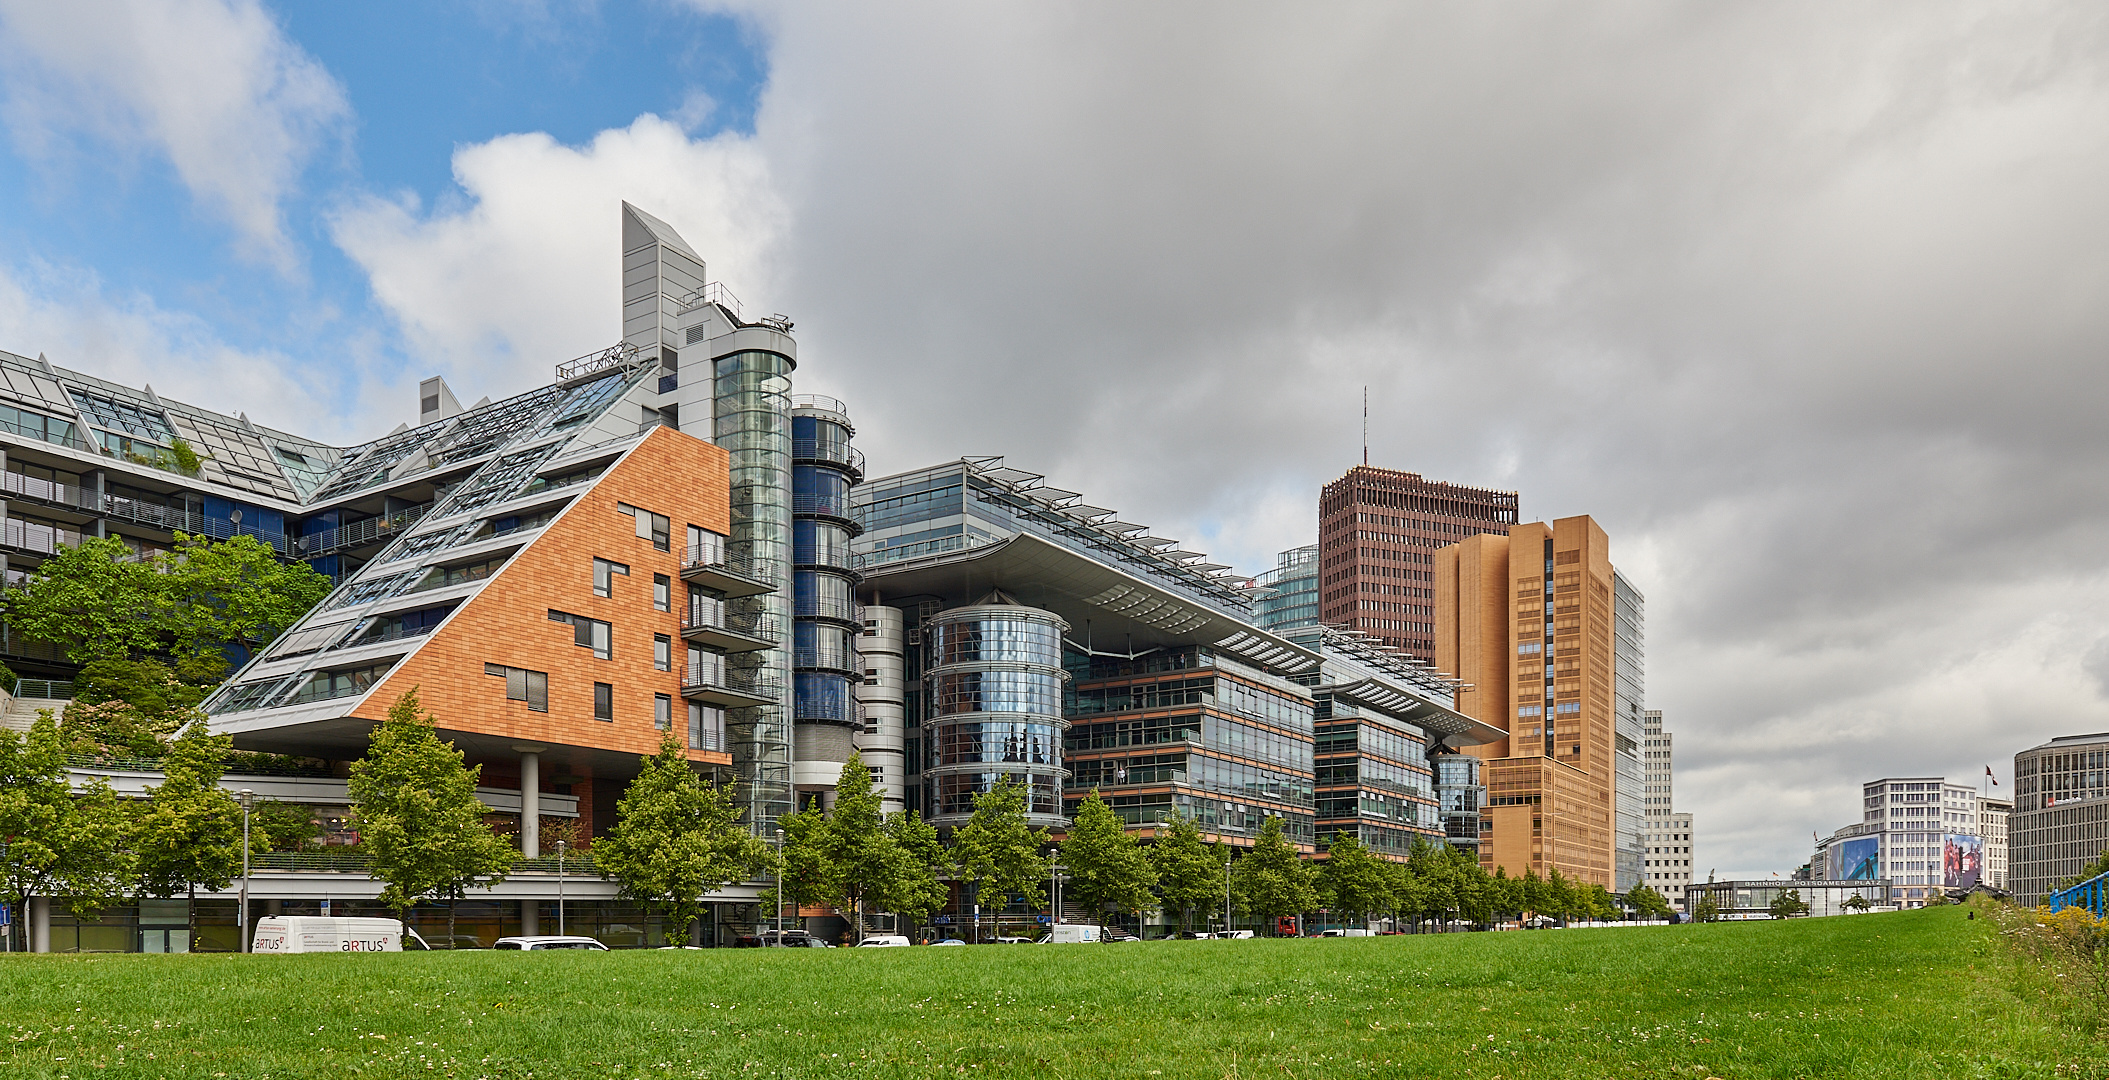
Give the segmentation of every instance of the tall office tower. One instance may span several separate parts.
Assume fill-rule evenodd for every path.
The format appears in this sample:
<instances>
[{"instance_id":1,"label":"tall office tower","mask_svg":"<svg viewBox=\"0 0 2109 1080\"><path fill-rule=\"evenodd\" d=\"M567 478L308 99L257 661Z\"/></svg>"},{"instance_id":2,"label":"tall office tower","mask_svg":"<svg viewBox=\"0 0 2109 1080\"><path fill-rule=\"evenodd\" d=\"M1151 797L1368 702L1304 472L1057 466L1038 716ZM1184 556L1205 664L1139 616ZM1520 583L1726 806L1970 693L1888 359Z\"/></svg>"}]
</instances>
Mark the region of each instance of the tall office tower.
<instances>
[{"instance_id":1,"label":"tall office tower","mask_svg":"<svg viewBox=\"0 0 2109 1080\"><path fill-rule=\"evenodd\" d=\"M795 741L793 778L803 800L826 792L826 803L864 725L854 688L865 677L856 646L866 620L855 590L860 579L852 566L851 542L861 531L850 502L850 490L862 479L863 455L849 444L854 433L845 405L834 398L795 396L791 414L793 477L793 659Z\"/></svg>"},{"instance_id":2,"label":"tall office tower","mask_svg":"<svg viewBox=\"0 0 2109 1080\"><path fill-rule=\"evenodd\" d=\"M1616 891L1621 894L1641 883L1647 847L1643 834L1645 787L1640 745L1645 733L1642 704L1645 696L1644 597L1625 575L1613 569L1614 647L1614 730L1616 825Z\"/></svg>"},{"instance_id":3,"label":"tall office tower","mask_svg":"<svg viewBox=\"0 0 2109 1080\"><path fill-rule=\"evenodd\" d=\"M765 836L793 806L792 733L795 687L783 638L792 621L789 584L793 552L791 378L797 355L788 319L776 315L748 322L731 292L706 281L704 262L670 226L626 203L623 207L624 344L640 357L657 357L659 409L643 421L672 423L685 433L710 440L730 453L731 532L722 544L699 540L688 553L691 564L720 566L751 583L716 588L690 579L705 609L767 645L722 654L722 660L692 653L692 662L721 668L727 679L753 691L746 700L727 707L724 718L737 782L736 796L751 827Z\"/></svg>"},{"instance_id":4,"label":"tall office tower","mask_svg":"<svg viewBox=\"0 0 2109 1080\"><path fill-rule=\"evenodd\" d=\"M1643 882L1661 895L1674 908L1682 908L1692 880L1692 815L1685 813L1670 813L1662 816L1646 818L1644 822L1645 857Z\"/></svg>"},{"instance_id":5,"label":"tall office tower","mask_svg":"<svg viewBox=\"0 0 2109 1080\"><path fill-rule=\"evenodd\" d=\"M2008 821L2013 809L2013 801L1980 795L1976 800L1978 823L1978 835L1983 839L1984 855L1984 881L1993 888L2006 889L2008 880Z\"/></svg>"},{"instance_id":6,"label":"tall office tower","mask_svg":"<svg viewBox=\"0 0 2109 1080\"><path fill-rule=\"evenodd\" d=\"M2060 737L2014 755L2014 800L2009 822L2008 880L2015 899L2026 906L2039 903L2042 897L2109 849L2109 732Z\"/></svg>"},{"instance_id":7,"label":"tall office tower","mask_svg":"<svg viewBox=\"0 0 2109 1080\"><path fill-rule=\"evenodd\" d=\"M1673 735L1663 729L1662 714L1660 710L1644 710L1642 714L1644 728L1642 754L1644 770L1644 808L1646 817L1667 817L1673 814Z\"/></svg>"},{"instance_id":8,"label":"tall office tower","mask_svg":"<svg viewBox=\"0 0 2109 1080\"><path fill-rule=\"evenodd\" d=\"M1435 553L1436 665L1472 687L1458 695L1460 712L1510 730L1504 739L1468 748L1485 760L1488 798L1480 835L1481 864L1490 871L1502 866L1512 876L1558 870L1570 880L1615 887L1617 748L1616 744L1613 574L1606 535L1592 519L1585 516L1510 526L1508 533L1473 536Z\"/></svg>"},{"instance_id":9,"label":"tall office tower","mask_svg":"<svg viewBox=\"0 0 2109 1080\"><path fill-rule=\"evenodd\" d=\"M1427 662L1435 658L1434 552L1476 535L1505 535L1518 520L1518 494L1425 480L1419 474L1359 465L1323 488L1319 506L1319 562L1320 620L1329 625L1362 631L1381 643Z\"/></svg>"},{"instance_id":10,"label":"tall office tower","mask_svg":"<svg viewBox=\"0 0 2109 1080\"><path fill-rule=\"evenodd\" d=\"M1255 604L1256 621L1264 629L1280 631L1319 624L1318 547L1304 546L1280 552L1276 566L1253 580L1256 586L1270 592L1258 594Z\"/></svg>"}]
</instances>

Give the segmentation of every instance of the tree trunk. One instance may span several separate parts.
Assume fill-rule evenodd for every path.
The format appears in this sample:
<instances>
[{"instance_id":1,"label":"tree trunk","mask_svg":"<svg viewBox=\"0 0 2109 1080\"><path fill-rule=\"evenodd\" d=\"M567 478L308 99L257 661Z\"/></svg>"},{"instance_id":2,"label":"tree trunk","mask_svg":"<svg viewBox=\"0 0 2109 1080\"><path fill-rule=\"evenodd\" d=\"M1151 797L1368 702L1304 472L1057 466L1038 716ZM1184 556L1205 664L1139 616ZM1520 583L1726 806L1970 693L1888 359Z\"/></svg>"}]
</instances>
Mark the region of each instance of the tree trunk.
<instances>
[{"instance_id":1,"label":"tree trunk","mask_svg":"<svg viewBox=\"0 0 2109 1080\"><path fill-rule=\"evenodd\" d=\"M458 905L459 889L454 889L449 898L448 939L449 950L456 948L456 909Z\"/></svg>"}]
</instances>

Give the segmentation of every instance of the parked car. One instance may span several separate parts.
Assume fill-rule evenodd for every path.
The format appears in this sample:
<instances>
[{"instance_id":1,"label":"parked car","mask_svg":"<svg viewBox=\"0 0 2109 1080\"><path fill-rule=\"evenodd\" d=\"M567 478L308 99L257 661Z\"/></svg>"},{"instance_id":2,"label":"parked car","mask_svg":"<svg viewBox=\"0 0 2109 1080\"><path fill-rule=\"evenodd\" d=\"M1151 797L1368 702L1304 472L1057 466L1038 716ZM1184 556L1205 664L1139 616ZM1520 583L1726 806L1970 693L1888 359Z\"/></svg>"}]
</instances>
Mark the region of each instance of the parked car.
<instances>
[{"instance_id":1,"label":"parked car","mask_svg":"<svg viewBox=\"0 0 2109 1080\"><path fill-rule=\"evenodd\" d=\"M907 937L902 935L869 935L857 946L866 948L885 947L909 947L911 943Z\"/></svg>"},{"instance_id":2,"label":"parked car","mask_svg":"<svg viewBox=\"0 0 2109 1080\"><path fill-rule=\"evenodd\" d=\"M999 936L994 939L994 943L1001 944L1025 944L1032 943L1033 939L1028 937L1014 936Z\"/></svg>"},{"instance_id":3,"label":"parked car","mask_svg":"<svg viewBox=\"0 0 2109 1080\"><path fill-rule=\"evenodd\" d=\"M310 916L267 916L257 921L251 947L254 953L351 952L377 952L400 951L406 946L415 949L430 947L412 930L406 930L398 920L383 918L318 917Z\"/></svg>"},{"instance_id":4,"label":"parked car","mask_svg":"<svg viewBox=\"0 0 2109 1080\"><path fill-rule=\"evenodd\" d=\"M755 944L762 947L797 947L801 948L826 947L825 943L804 929L775 929L757 932Z\"/></svg>"},{"instance_id":5,"label":"parked car","mask_svg":"<svg viewBox=\"0 0 2109 1080\"><path fill-rule=\"evenodd\" d=\"M1142 939L1121 929L1115 928L1109 928L1104 932L1103 940L1107 942L1116 943L1134 942Z\"/></svg>"},{"instance_id":6,"label":"parked car","mask_svg":"<svg viewBox=\"0 0 2109 1080\"><path fill-rule=\"evenodd\" d=\"M1374 936L1371 930L1365 929L1343 928L1321 930L1315 937L1365 937Z\"/></svg>"},{"instance_id":7,"label":"parked car","mask_svg":"<svg viewBox=\"0 0 2109 1080\"><path fill-rule=\"evenodd\" d=\"M497 950L530 951L566 950L608 951L608 946L593 937L546 935L506 937L498 939L493 948Z\"/></svg>"},{"instance_id":8,"label":"parked car","mask_svg":"<svg viewBox=\"0 0 2109 1080\"><path fill-rule=\"evenodd\" d=\"M931 943L935 946L964 946L968 943L963 940L955 938L945 938Z\"/></svg>"},{"instance_id":9,"label":"parked car","mask_svg":"<svg viewBox=\"0 0 2109 1080\"><path fill-rule=\"evenodd\" d=\"M1039 939L1037 943L1097 943L1103 940L1101 927L1094 924L1056 924L1051 927L1050 932Z\"/></svg>"}]
</instances>

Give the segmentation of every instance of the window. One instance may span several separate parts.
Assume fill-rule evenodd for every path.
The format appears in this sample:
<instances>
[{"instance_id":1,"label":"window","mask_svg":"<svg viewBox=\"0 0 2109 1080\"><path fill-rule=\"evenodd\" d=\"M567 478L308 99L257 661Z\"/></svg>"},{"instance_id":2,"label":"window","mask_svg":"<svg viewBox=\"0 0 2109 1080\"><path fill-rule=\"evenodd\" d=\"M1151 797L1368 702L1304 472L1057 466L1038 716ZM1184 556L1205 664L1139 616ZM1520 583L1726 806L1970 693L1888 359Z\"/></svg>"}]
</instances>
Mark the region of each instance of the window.
<instances>
[{"instance_id":1,"label":"window","mask_svg":"<svg viewBox=\"0 0 2109 1080\"><path fill-rule=\"evenodd\" d=\"M485 674L505 678L507 700L524 701L530 711L548 712L547 673L486 663Z\"/></svg>"},{"instance_id":2,"label":"window","mask_svg":"<svg viewBox=\"0 0 2109 1080\"><path fill-rule=\"evenodd\" d=\"M722 709L696 703L688 703L689 747L693 749L722 750L724 742Z\"/></svg>"},{"instance_id":3,"label":"window","mask_svg":"<svg viewBox=\"0 0 2109 1080\"><path fill-rule=\"evenodd\" d=\"M687 549L686 562L690 565L709 565L723 562L725 537L690 524L687 528Z\"/></svg>"},{"instance_id":4,"label":"window","mask_svg":"<svg viewBox=\"0 0 2109 1080\"><path fill-rule=\"evenodd\" d=\"M410 591L420 591L461 584L489 577L505 564L510 557L508 553L477 562L461 565L434 568Z\"/></svg>"},{"instance_id":5,"label":"window","mask_svg":"<svg viewBox=\"0 0 2109 1080\"><path fill-rule=\"evenodd\" d=\"M672 699L670 695L662 694L655 694L655 727L662 732L671 731L672 717Z\"/></svg>"},{"instance_id":6,"label":"window","mask_svg":"<svg viewBox=\"0 0 2109 1080\"><path fill-rule=\"evenodd\" d=\"M633 516L636 523L636 535L640 538L649 539L658 551L670 551L670 519L666 516L618 502L618 511Z\"/></svg>"},{"instance_id":7,"label":"window","mask_svg":"<svg viewBox=\"0 0 2109 1080\"><path fill-rule=\"evenodd\" d=\"M655 669L661 671L671 671L671 638L667 635L654 635L654 648L653 661Z\"/></svg>"},{"instance_id":8,"label":"window","mask_svg":"<svg viewBox=\"0 0 2109 1080\"><path fill-rule=\"evenodd\" d=\"M594 719L611 723L614 719L613 698L613 688L611 684L595 682L594 687Z\"/></svg>"},{"instance_id":9,"label":"window","mask_svg":"<svg viewBox=\"0 0 2109 1080\"><path fill-rule=\"evenodd\" d=\"M616 575L629 576L629 566L598 558L593 560L593 594L599 597L612 597L612 577Z\"/></svg>"},{"instance_id":10,"label":"window","mask_svg":"<svg viewBox=\"0 0 2109 1080\"><path fill-rule=\"evenodd\" d=\"M671 612L671 583L669 575L655 574L653 578L653 606L656 611Z\"/></svg>"},{"instance_id":11,"label":"window","mask_svg":"<svg viewBox=\"0 0 2109 1080\"><path fill-rule=\"evenodd\" d=\"M590 619L552 609L547 613L551 622L568 623L574 627L576 645L593 649L596 659L612 659L611 628L610 623Z\"/></svg>"}]
</instances>

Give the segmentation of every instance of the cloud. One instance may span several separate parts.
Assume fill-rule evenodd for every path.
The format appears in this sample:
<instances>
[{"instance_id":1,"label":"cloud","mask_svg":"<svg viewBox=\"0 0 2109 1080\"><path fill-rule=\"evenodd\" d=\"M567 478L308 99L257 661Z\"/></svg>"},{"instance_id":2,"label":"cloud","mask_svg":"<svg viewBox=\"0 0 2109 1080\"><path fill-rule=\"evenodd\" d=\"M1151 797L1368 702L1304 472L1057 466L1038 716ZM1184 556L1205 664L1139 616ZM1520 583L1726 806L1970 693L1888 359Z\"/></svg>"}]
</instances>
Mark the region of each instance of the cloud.
<instances>
[{"instance_id":1,"label":"cloud","mask_svg":"<svg viewBox=\"0 0 2109 1080\"><path fill-rule=\"evenodd\" d=\"M245 410L255 423L344 445L380 434L363 420L348 430L325 397L331 387L312 376L312 367L280 352L242 349L225 342L210 324L194 315L164 308L142 294L111 293L96 276L76 269L42 264L0 268L0 324L19 342L33 342L52 364L134 387L149 385L167 398L231 414ZM403 391L401 413L409 414L410 391ZM239 388L239 401L230 401L230 388Z\"/></svg>"},{"instance_id":2,"label":"cloud","mask_svg":"<svg viewBox=\"0 0 2109 1080\"><path fill-rule=\"evenodd\" d=\"M281 210L318 146L344 126L350 115L342 89L331 75L287 36L258 0L73 0L67 3L0 0L0 46L12 56L3 111L20 144L47 162L64 155L75 133L92 137L95 146L81 152L85 162L123 161L143 146L165 157L182 183L205 208L234 227L246 251L288 269L293 257Z\"/></svg>"},{"instance_id":3,"label":"cloud","mask_svg":"<svg viewBox=\"0 0 2109 1080\"><path fill-rule=\"evenodd\" d=\"M1972 775L2047 736L2104 726L2086 658L2109 586L2097 553L2109 516L2100 342L2109 338L2109 95L2101 69L2109 16L2099 5L2038 3L1988 9L1933 3L1897 13L1816 5L1756 8L1342 5L1321 19L1261 6L1230 18L1217 6L782 5L759 9L772 73L752 137L789 214L770 266L800 327L803 385L848 399L876 472L995 452L1164 535L1211 539L1214 558L1253 572L1314 535L1316 488L1360 459L1359 392L1371 388L1373 463L1519 489L1528 518L1593 513L1649 598L1649 696L1678 735L1681 801L1698 815L1702 859L1726 872L1787 871L1807 855L1806 835L1858 819L1858 781L1903 772Z\"/></svg>"},{"instance_id":4,"label":"cloud","mask_svg":"<svg viewBox=\"0 0 2109 1080\"><path fill-rule=\"evenodd\" d=\"M331 227L336 243L368 273L376 299L401 327L414 356L433 370L446 372L464 399L520 392L548 381L551 366L620 339L619 208L626 199L675 226L717 274L722 268L734 293L749 301L767 301L771 247L785 224L783 207L773 191L766 162L749 141L733 133L693 140L675 123L646 114L626 128L602 132L586 146L565 146L542 134L504 136L456 150L453 169L460 193L428 207L411 196L363 198L334 214Z\"/></svg>"}]
</instances>

